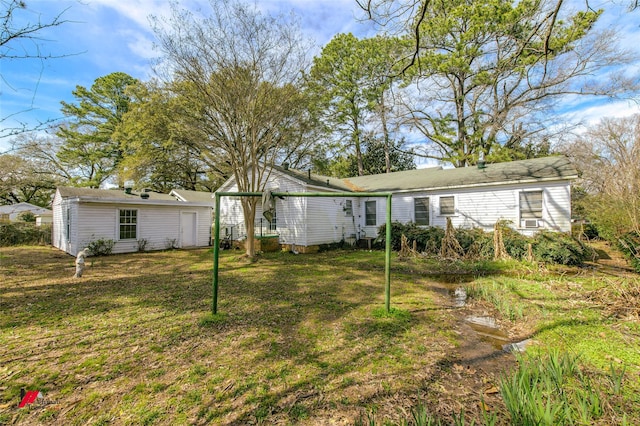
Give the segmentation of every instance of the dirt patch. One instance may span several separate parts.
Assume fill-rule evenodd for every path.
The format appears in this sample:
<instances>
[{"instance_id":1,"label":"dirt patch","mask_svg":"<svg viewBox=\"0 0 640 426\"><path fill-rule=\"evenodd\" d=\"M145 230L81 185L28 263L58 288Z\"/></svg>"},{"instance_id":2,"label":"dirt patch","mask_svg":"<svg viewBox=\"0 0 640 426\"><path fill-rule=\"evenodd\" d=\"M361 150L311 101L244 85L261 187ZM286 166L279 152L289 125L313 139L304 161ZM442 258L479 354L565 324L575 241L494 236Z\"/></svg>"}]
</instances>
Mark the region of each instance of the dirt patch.
<instances>
[{"instance_id":1,"label":"dirt patch","mask_svg":"<svg viewBox=\"0 0 640 426\"><path fill-rule=\"evenodd\" d=\"M447 360L439 365L441 385L437 411L447 418L464 411L467 419L473 418L477 421L483 418L482 412L498 414L498 418L507 419L506 410L499 392L499 382L502 375L506 374L516 366L515 356L505 348L512 340L499 321L492 317L484 305L466 300L462 282L445 283L433 280L432 286L437 304L454 316L453 330L457 343ZM495 320L495 327L487 327L479 331L473 318L491 318ZM460 276L457 281L465 281L465 276Z\"/></svg>"},{"instance_id":2,"label":"dirt patch","mask_svg":"<svg viewBox=\"0 0 640 426\"><path fill-rule=\"evenodd\" d=\"M599 257L596 260L587 264L602 273L614 276L627 278L632 277L637 277L637 274L630 265L628 261L620 251L613 248L611 246L608 242L597 240L589 243Z\"/></svg>"}]
</instances>

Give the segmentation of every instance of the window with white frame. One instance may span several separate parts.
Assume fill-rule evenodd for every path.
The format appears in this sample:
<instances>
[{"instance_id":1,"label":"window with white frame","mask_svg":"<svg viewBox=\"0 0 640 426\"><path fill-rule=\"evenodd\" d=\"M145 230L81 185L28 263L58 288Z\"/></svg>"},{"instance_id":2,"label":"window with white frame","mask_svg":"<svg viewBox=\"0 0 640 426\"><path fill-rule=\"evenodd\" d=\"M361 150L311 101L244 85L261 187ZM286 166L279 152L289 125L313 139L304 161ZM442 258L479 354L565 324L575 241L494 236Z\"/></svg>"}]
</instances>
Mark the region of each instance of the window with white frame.
<instances>
[{"instance_id":1,"label":"window with white frame","mask_svg":"<svg viewBox=\"0 0 640 426\"><path fill-rule=\"evenodd\" d=\"M137 239L137 210L133 209L119 209L119 240L133 239Z\"/></svg>"},{"instance_id":2,"label":"window with white frame","mask_svg":"<svg viewBox=\"0 0 640 426\"><path fill-rule=\"evenodd\" d=\"M376 208L376 201L366 201L365 204L365 225L368 226L376 226L377 222L377 216L376 218L377 213Z\"/></svg>"},{"instance_id":3,"label":"window with white frame","mask_svg":"<svg viewBox=\"0 0 640 426\"><path fill-rule=\"evenodd\" d=\"M414 221L416 225L420 225L427 226L429 225L429 197L422 197L418 198L414 198Z\"/></svg>"},{"instance_id":4,"label":"window with white frame","mask_svg":"<svg viewBox=\"0 0 640 426\"><path fill-rule=\"evenodd\" d=\"M443 196L439 198L439 207L440 215L455 215L455 201L454 196Z\"/></svg>"},{"instance_id":5,"label":"window with white frame","mask_svg":"<svg viewBox=\"0 0 640 426\"><path fill-rule=\"evenodd\" d=\"M537 191L526 191L520 192L519 199L520 218L523 220L531 220L542 219L543 215L543 193L542 189Z\"/></svg>"}]
</instances>

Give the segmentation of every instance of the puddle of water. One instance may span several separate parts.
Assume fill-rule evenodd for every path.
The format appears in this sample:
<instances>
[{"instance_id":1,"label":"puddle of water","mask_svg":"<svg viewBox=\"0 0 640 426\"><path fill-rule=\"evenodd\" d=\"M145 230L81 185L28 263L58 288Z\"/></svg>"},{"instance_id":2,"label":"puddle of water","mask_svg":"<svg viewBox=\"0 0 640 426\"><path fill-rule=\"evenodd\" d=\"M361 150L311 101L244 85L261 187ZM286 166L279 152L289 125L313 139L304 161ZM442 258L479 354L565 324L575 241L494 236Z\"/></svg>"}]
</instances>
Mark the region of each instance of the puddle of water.
<instances>
[{"instance_id":1,"label":"puddle of water","mask_svg":"<svg viewBox=\"0 0 640 426\"><path fill-rule=\"evenodd\" d=\"M510 344L509 339L506 333L498 328L495 318L486 316L469 316L465 320L475 332L479 335L481 339L493 345L497 349L505 350L503 347Z\"/></svg>"},{"instance_id":2,"label":"puddle of water","mask_svg":"<svg viewBox=\"0 0 640 426\"><path fill-rule=\"evenodd\" d=\"M467 295L466 291L464 287L457 287L449 289L449 295L453 301L454 307L463 307L466 305Z\"/></svg>"},{"instance_id":3,"label":"puddle of water","mask_svg":"<svg viewBox=\"0 0 640 426\"><path fill-rule=\"evenodd\" d=\"M532 339L527 339L520 342L507 344L508 345L504 345L502 349L506 352L523 352L525 351L527 346L533 342Z\"/></svg>"}]
</instances>

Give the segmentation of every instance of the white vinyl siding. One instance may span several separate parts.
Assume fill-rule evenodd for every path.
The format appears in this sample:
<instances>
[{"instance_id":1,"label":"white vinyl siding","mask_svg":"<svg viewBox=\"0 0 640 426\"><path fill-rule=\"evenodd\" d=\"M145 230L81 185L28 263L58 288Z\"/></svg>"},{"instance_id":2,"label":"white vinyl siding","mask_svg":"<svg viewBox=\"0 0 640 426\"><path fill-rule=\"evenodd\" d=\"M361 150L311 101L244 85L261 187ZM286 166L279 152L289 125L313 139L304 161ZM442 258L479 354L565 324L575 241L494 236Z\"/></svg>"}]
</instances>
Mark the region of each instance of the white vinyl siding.
<instances>
[{"instance_id":1,"label":"white vinyl siding","mask_svg":"<svg viewBox=\"0 0 640 426\"><path fill-rule=\"evenodd\" d=\"M570 219L571 215L570 200L570 186L568 182L551 182L545 184L544 188L538 184L522 185L505 185L490 187L480 187L455 190L450 190L445 193L423 191L414 193L397 194L393 196L392 210L392 220L404 223L415 221L414 210L414 199L420 197L429 197L433 200L437 200L440 196L447 196L454 195L456 212L455 216L442 216L438 214L430 216L430 226L446 227L446 217L451 217L453 227L480 228L486 231L491 231L496 222L502 220L510 222L513 227L526 234L532 235L537 229L525 229L520 224L519 195L521 191L543 191L543 198L554 202L543 202L542 219L538 219L540 228L564 232L570 231ZM439 205L434 208L439 212Z\"/></svg>"},{"instance_id":2,"label":"white vinyl siding","mask_svg":"<svg viewBox=\"0 0 640 426\"><path fill-rule=\"evenodd\" d=\"M357 234L358 228L353 216L346 216L345 211L345 201L350 201L354 212L359 211L358 199L352 200L345 197L328 198L322 197L286 197L276 199L277 223L277 228L275 232L279 235L279 243L286 244L309 246L333 243L348 239ZM236 229L244 229L244 219L243 212L239 197L222 197L220 209L221 234L225 235L224 227L232 225L241 225L234 228L234 238L237 238ZM326 191L326 188L318 188L309 186L289 176L274 170L271 174L268 187L271 191L282 192L309 192ZM230 180L227 185L223 185L218 191L225 192L238 192L237 184ZM261 204L259 200L256 211L256 223L262 218L267 225L267 221L263 218Z\"/></svg>"}]
</instances>

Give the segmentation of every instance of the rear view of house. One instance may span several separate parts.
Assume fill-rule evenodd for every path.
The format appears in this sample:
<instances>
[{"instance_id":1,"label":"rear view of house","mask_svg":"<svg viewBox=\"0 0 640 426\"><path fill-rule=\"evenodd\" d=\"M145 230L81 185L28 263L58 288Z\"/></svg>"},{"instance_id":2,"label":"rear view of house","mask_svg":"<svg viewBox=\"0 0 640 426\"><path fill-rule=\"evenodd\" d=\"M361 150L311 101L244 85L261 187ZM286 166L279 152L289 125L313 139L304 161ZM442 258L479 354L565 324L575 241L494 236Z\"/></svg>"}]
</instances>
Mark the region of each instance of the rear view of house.
<instances>
[{"instance_id":1,"label":"rear view of house","mask_svg":"<svg viewBox=\"0 0 640 426\"><path fill-rule=\"evenodd\" d=\"M571 181L577 177L577 172L566 157L556 156L454 169L444 169L439 167L341 179L327 177L283 167L274 166L265 185L265 190L275 192L336 192L336 198L307 198L285 197L276 200L274 218L268 225L270 230L278 235L280 244L286 247L294 245L298 251L313 251L323 244L372 238L377 236L378 228L385 223L386 199L374 197L349 197L349 194L381 192L392 193L392 220L422 226L445 227L449 219L455 227L476 228L490 231L497 221L506 221L521 234L532 235L541 230L569 232L571 228ZM244 220L239 199L229 196L221 200L220 216L222 237L243 238ZM220 188L220 192L237 192L236 181L232 177ZM264 222L259 209L256 220ZM256 223L256 229L264 229L263 223Z\"/></svg>"},{"instance_id":2,"label":"rear view of house","mask_svg":"<svg viewBox=\"0 0 640 426\"><path fill-rule=\"evenodd\" d=\"M162 194L154 192L143 192L66 187L58 187L52 203L53 217L52 245L74 256L94 240L110 240L114 242L113 253L135 252L141 250L159 250L171 248L201 247L210 245L213 201L210 197L193 191L174 191L170 194Z\"/></svg>"}]
</instances>

